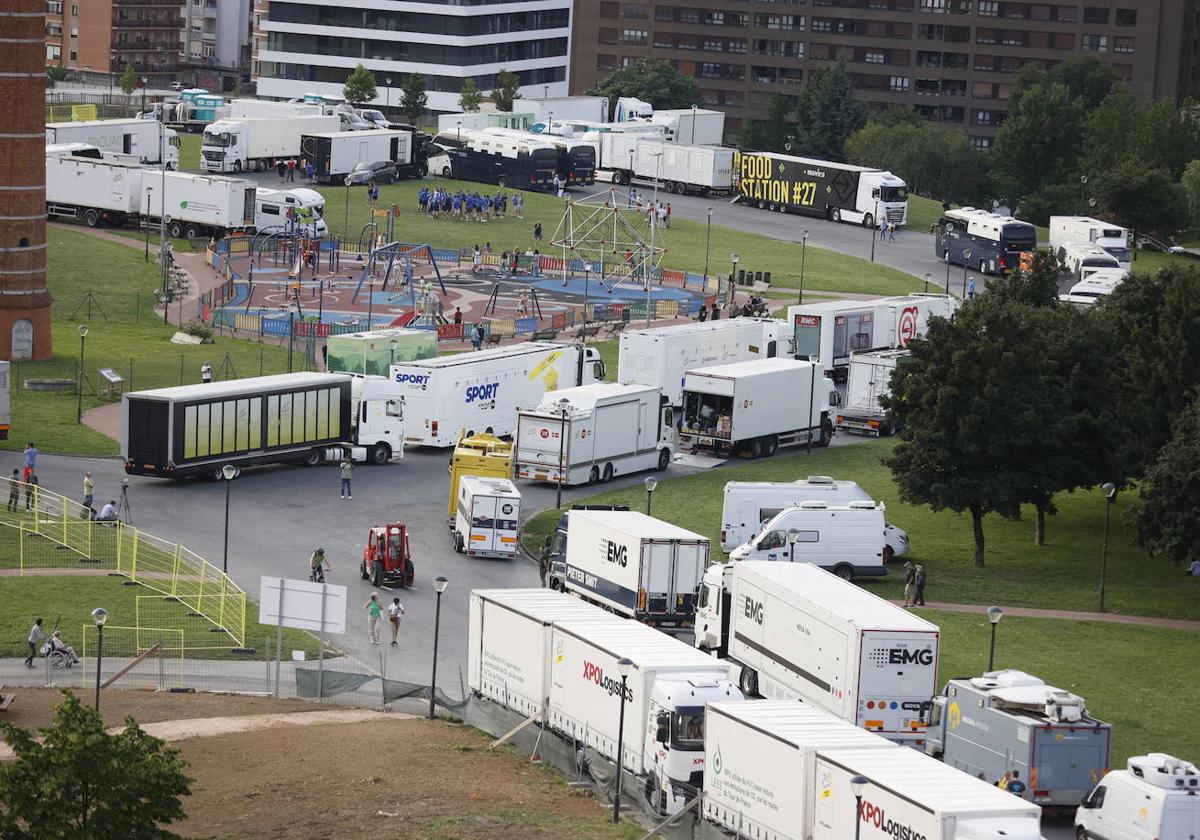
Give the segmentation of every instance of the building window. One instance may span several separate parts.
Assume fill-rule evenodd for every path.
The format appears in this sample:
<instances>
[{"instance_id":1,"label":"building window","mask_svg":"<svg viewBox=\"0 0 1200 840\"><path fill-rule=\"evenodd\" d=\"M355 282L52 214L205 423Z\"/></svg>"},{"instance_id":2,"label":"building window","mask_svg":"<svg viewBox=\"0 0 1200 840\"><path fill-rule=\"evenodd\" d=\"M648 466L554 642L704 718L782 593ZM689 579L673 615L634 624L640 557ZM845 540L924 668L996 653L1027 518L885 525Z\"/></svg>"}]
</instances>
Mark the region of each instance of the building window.
<instances>
[{"instance_id":1,"label":"building window","mask_svg":"<svg viewBox=\"0 0 1200 840\"><path fill-rule=\"evenodd\" d=\"M55 61L60 61L62 53L61 46L53 45L47 45L46 50L46 56L48 60Z\"/></svg>"},{"instance_id":2,"label":"building window","mask_svg":"<svg viewBox=\"0 0 1200 840\"><path fill-rule=\"evenodd\" d=\"M600 2L600 17L610 19L619 17L619 4L615 2Z\"/></svg>"},{"instance_id":3,"label":"building window","mask_svg":"<svg viewBox=\"0 0 1200 840\"><path fill-rule=\"evenodd\" d=\"M648 19L649 15L649 5L642 3L626 3L624 6L624 17L632 19Z\"/></svg>"},{"instance_id":4,"label":"building window","mask_svg":"<svg viewBox=\"0 0 1200 840\"><path fill-rule=\"evenodd\" d=\"M599 70L606 71L615 69L617 65L617 59L615 55L597 54L597 69Z\"/></svg>"},{"instance_id":5,"label":"building window","mask_svg":"<svg viewBox=\"0 0 1200 840\"><path fill-rule=\"evenodd\" d=\"M1107 51L1107 36L1090 34L1085 34L1081 36L1081 49L1085 51Z\"/></svg>"},{"instance_id":6,"label":"building window","mask_svg":"<svg viewBox=\"0 0 1200 840\"><path fill-rule=\"evenodd\" d=\"M602 44L615 44L617 41L617 29L602 27L599 29L598 42Z\"/></svg>"},{"instance_id":7,"label":"building window","mask_svg":"<svg viewBox=\"0 0 1200 840\"><path fill-rule=\"evenodd\" d=\"M999 11L999 2L984 0L980 1L978 7L978 15L984 17L994 17L998 15Z\"/></svg>"},{"instance_id":8,"label":"building window","mask_svg":"<svg viewBox=\"0 0 1200 840\"><path fill-rule=\"evenodd\" d=\"M648 37L648 31L636 29L623 29L621 36L621 41L626 43L641 44L646 44Z\"/></svg>"},{"instance_id":9,"label":"building window","mask_svg":"<svg viewBox=\"0 0 1200 840\"><path fill-rule=\"evenodd\" d=\"M79 12L79 4L72 4L71 9L71 15L78 18Z\"/></svg>"},{"instance_id":10,"label":"building window","mask_svg":"<svg viewBox=\"0 0 1200 840\"><path fill-rule=\"evenodd\" d=\"M1125 36L1115 36L1113 42L1113 53L1121 53L1130 54L1134 52L1134 38Z\"/></svg>"},{"instance_id":11,"label":"building window","mask_svg":"<svg viewBox=\"0 0 1200 840\"><path fill-rule=\"evenodd\" d=\"M990 148L991 142L991 138L985 137L972 137L971 139L974 147L978 150L986 150Z\"/></svg>"},{"instance_id":12,"label":"building window","mask_svg":"<svg viewBox=\"0 0 1200 840\"><path fill-rule=\"evenodd\" d=\"M908 77L900 76L892 76L890 79L889 87L891 91L902 92L908 92L910 85L910 80Z\"/></svg>"},{"instance_id":13,"label":"building window","mask_svg":"<svg viewBox=\"0 0 1200 840\"><path fill-rule=\"evenodd\" d=\"M864 55L864 63L881 64L885 63L885 55L881 52L868 51Z\"/></svg>"},{"instance_id":14,"label":"building window","mask_svg":"<svg viewBox=\"0 0 1200 840\"><path fill-rule=\"evenodd\" d=\"M1118 8L1115 13L1115 23L1119 26L1137 26L1137 9L1122 9Z\"/></svg>"},{"instance_id":15,"label":"building window","mask_svg":"<svg viewBox=\"0 0 1200 840\"><path fill-rule=\"evenodd\" d=\"M1109 8L1092 6L1085 6L1083 12L1083 22L1086 24L1094 24L1107 25L1109 22Z\"/></svg>"},{"instance_id":16,"label":"building window","mask_svg":"<svg viewBox=\"0 0 1200 840\"><path fill-rule=\"evenodd\" d=\"M977 111L975 123L982 125L990 125L992 121L992 116L990 111Z\"/></svg>"},{"instance_id":17,"label":"building window","mask_svg":"<svg viewBox=\"0 0 1200 840\"><path fill-rule=\"evenodd\" d=\"M74 50L69 50L69 60L74 63L77 59L77 52Z\"/></svg>"},{"instance_id":18,"label":"building window","mask_svg":"<svg viewBox=\"0 0 1200 840\"><path fill-rule=\"evenodd\" d=\"M946 0L921 0L920 9L921 13L944 13L946 10Z\"/></svg>"},{"instance_id":19,"label":"building window","mask_svg":"<svg viewBox=\"0 0 1200 840\"><path fill-rule=\"evenodd\" d=\"M61 15L63 10L63 3L58 0L50 0L47 4L47 13L54 15Z\"/></svg>"}]
</instances>

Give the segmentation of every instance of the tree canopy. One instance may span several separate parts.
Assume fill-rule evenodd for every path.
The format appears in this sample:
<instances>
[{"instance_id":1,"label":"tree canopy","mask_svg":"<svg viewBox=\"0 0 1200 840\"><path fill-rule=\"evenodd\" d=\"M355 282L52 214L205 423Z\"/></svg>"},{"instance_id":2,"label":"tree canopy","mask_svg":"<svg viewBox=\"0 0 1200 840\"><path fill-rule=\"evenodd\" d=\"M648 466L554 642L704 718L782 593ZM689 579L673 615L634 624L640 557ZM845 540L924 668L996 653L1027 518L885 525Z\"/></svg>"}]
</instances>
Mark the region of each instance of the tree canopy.
<instances>
[{"instance_id":1,"label":"tree canopy","mask_svg":"<svg viewBox=\"0 0 1200 840\"><path fill-rule=\"evenodd\" d=\"M1186 566L1200 558L1200 493L1200 400L1193 392L1191 401L1174 423L1172 437L1158 454L1139 486L1139 493L1133 509L1132 520L1137 541L1152 554Z\"/></svg>"},{"instance_id":2,"label":"tree canopy","mask_svg":"<svg viewBox=\"0 0 1200 840\"><path fill-rule=\"evenodd\" d=\"M458 102L459 106L464 113L478 112L483 98L473 77L467 77L464 81Z\"/></svg>"},{"instance_id":3,"label":"tree canopy","mask_svg":"<svg viewBox=\"0 0 1200 840\"><path fill-rule=\"evenodd\" d=\"M792 153L833 161L845 161L845 146L848 138L867 123L867 110L855 96L851 78L844 62L839 62L813 75L801 93L797 110L798 122Z\"/></svg>"},{"instance_id":4,"label":"tree canopy","mask_svg":"<svg viewBox=\"0 0 1200 840\"><path fill-rule=\"evenodd\" d=\"M497 110L503 112L509 112L513 110L515 100L521 97L519 91L520 81L516 73L501 68L496 75L496 86L491 92L491 97Z\"/></svg>"},{"instance_id":5,"label":"tree canopy","mask_svg":"<svg viewBox=\"0 0 1200 840\"><path fill-rule=\"evenodd\" d=\"M631 97L650 103L656 110L686 108L703 101L698 84L694 78L684 74L663 59L643 58L618 69L601 80L589 94L608 98L610 118L613 113L618 98Z\"/></svg>"},{"instance_id":6,"label":"tree canopy","mask_svg":"<svg viewBox=\"0 0 1200 840\"><path fill-rule=\"evenodd\" d=\"M404 76L401 81L401 98L399 108L402 113L410 123L416 125L424 113L427 105L427 84L424 74L418 73L411 73Z\"/></svg>"},{"instance_id":7,"label":"tree canopy","mask_svg":"<svg viewBox=\"0 0 1200 840\"><path fill-rule=\"evenodd\" d=\"M118 81L118 85L123 92L127 95L131 95L138 87L141 81L135 67L131 64L127 64L124 72Z\"/></svg>"},{"instance_id":8,"label":"tree canopy","mask_svg":"<svg viewBox=\"0 0 1200 840\"><path fill-rule=\"evenodd\" d=\"M343 98L350 103L359 104L371 102L376 98L377 94L376 82L373 73L360 63L355 68L348 76L343 87Z\"/></svg>"}]
</instances>

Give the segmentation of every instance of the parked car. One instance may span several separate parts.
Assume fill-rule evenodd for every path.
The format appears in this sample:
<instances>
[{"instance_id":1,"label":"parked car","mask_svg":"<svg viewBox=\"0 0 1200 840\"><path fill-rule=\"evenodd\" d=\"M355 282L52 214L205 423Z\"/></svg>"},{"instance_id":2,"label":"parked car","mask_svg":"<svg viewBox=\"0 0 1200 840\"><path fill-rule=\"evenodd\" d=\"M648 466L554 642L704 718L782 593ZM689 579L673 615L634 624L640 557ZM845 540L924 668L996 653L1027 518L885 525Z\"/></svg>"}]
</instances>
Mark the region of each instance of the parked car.
<instances>
[{"instance_id":1,"label":"parked car","mask_svg":"<svg viewBox=\"0 0 1200 840\"><path fill-rule=\"evenodd\" d=\"M384 115L381 110L364 108L359 110L359 116L369 123L371 123L373 128L385 129L389 129L394 126Z\"/></svg>"},{"instance_id":2,"label":"parked car","mask_svg":"<svg viewBox=\"0 0 1200 840\"><path fill-rule=\"evenodd\" d=\"M349 186L356 185L368 185L372 180L377 184L390 184L396 182L396 168L394 162L386 161L364 162L357 163L352 171L345 177L345 184Z\"/></svg>"}]
</instances>

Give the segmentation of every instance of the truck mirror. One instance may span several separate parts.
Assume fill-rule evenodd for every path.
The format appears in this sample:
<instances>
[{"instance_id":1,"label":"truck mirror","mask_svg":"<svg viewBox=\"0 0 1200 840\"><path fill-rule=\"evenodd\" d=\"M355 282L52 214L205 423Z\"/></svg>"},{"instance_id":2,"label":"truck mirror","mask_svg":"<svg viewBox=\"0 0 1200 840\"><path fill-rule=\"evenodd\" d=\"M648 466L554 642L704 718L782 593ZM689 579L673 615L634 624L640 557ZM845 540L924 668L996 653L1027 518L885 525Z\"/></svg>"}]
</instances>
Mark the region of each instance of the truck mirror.
<instances>
[{"instance_id":1,"label":"truck mirror","mask_svg":"<svg viewBox=\"0 0 1200 840\"><path fill-rule=\"evenodd\" d=\"M660 743L665 745L669 742L670 718L669 712L662 712L657 716L656 723L656 731L655 740Z\"/></svg>"}]
</instances>

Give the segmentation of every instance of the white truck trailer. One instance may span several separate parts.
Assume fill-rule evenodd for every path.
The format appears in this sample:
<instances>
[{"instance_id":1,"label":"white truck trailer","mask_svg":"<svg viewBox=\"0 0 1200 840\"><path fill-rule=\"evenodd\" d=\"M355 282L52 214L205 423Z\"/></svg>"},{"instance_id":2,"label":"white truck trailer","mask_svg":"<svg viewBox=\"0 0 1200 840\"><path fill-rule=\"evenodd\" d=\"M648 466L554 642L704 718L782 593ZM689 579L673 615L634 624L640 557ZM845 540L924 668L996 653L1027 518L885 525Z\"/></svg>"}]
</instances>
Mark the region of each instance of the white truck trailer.
<instances>
[{"instance_id":1,"label":"white truck trailer","mask_svg":"<svg viewBox=\"0 0 1200 840\"><path fill-rule=\"evenodd\" d=\"M793 348L797 358L810 358L814 356L832 370L836 380L844 381L852 352L888 348L905 348L912 339L924 334L930 317L949 317L958 309L959 301L949 295L916 293L910 295L863 301L838 301L788 306L787 322L793 331Z\"/></svg>"},{"instance_id":2,"label":"white truck trailer","mask_svg":"<svg viewBox=\"0 0 1200 840\"><path fill-rule=\"evenodd\" d=\"M908 349L885 349L881 350L858 351L851 353L847 374L846 396L836 415L836 429L876 437L895 434L897 427L886 420L886 412L880 404L880 398L890 394L890 379L898 361L911 355Z\"/></svg>"},{"instance_id":3,"label":"white truck trailer","mask_svg":"<svg viewBox=\"0 0 1200 840\"><path fill-rule=\"evenodd\" d=\"M667 193L727 194L733 190L734 180L733 161L735 150L718 146L682 144L638 133L605 132L597 134L604 173L597 173L599 179L627 185L633 183L653 184L657 180Z\"/></svg>"},{"instance_id":4,"label":"white truck trailer","mask_svg":"<svg viewBox=\"0 0 1200 840\"><path fill-rule=\"evenodd\" d=\"M84 143L96 146L100 151L130 156L144 164L159 165L165 159L168 170L178 169L180 140L176 131L162 126L157 120L133 118L50 123L46 125L46 143L51 144Z\"/></svg>"},{"instance_id":5,"label":"white truck trailer","mask_svg":"<svg viewBox=\"0 0 1200 840\"><path fill-rule=\"evenodd\" d=\"M314 165L316 179L323 183L339 183L361 162L391 161L407 169L412 162L412 145L413 133L405 130L375 129L362 131L354 130L304 134L301 139L301 156Z\"/></svg>"},{"instance_id":6,"label":"white truck trailer","mask_svg":"<svg viewBox=\"0 0 1200 840\"><path fill-rule=\"evenodd\" d=\"M1075 216L1051 216L1049 220L1049 241L1051 251L1056 255L1060 255L1063 248L1069 244L1091 244L1100 247L1117 259L1120 268L1127 272L1131 269L1131 256L1128 230L1115 224L1089 217Z\"/></svg>"},{"instance_id":7,"label":"white truck trailer","mask_svg":"<svg viewBox=\"0 0 1200 840\"><path fill-rule=\"evenodd\" d=\"M751 458L769 457L781 446L801 445L811 441L816 446L826 446L832 441L833 429L831 409L840 399L833 384L826 379L819 364L780 358L767 358L694 369L685 372L680 448L708 449L721 454L744 454Z\"/></svg>"},{"instance_id":8,"label":"white truck trailer","mask_svg":"<svg viewBox=\"0 0 1200 840\"><path fill-rule=\"evenodd\" d=\"M568 539L563 562L551 564L550 585L622 615L651 624L690 625L695 617L695 596L708 562L709 542L706 537L635 511L571 510L568 514Z\"/></svg>"},{"instance_id":9,"label":"white truck trailer","mask_svg":"<svg viewBox=\"0 0 1200 840\"><path fill-rule=\"evenodd\" d=\"M675 143L719 145L723 142L724 134L725 112L701 108L655 110L648 118L651 123L664 126L668 140Z\"/></svg>"},{"instance_id":10,"label":"white truck trailer","mask_svg":"<svg viewBox=\"0 0 1200 840\"><path fill-rule=\"evenodd\" d=\"M459 481L456 514L452 532L456 551L470 556L503 559L515 558L519 547L521 494L509 479L463 475Z\"/></svg>"},{"instance_id":11,"label":"white truck trailer","mask_svg":"<svg viewBox=\"0 0 1200 840\"><path fill-rule=\"evenodd\" d=\"M225 116L232 119L287 118L301 116L318 116L324 114L326 109L320 103L278 101L249 98L232 99L226 107Z\"/></svg>"},{"instance_id":12,"label":"white truck trailer","mask_svg":"<svg viewBox=\"0 0 1200 840\"><path fill-rule=\"evenodd\" d=\"M312 115L268 118L221 119L205 127L201 147L202 169L207 172L237 172L255 170L265 171L279 158L299 158L301 153L301 137L306 134L337 131L340 123L337 116Z\"/></svg>"},{"instance_id":13,"label":"white truck trailer","mask_svg":"<svg viewBox=\"0 0 1200 840\"><path fill-rule=\"evenodd\" d=\"M681 407L685 372L689 370L732 362L787 355L790 339L785 336L785 347L779 347L780 322L776 319L738 318L698 323L689 323L657 328L623 331L619 338L618 382L660 386L670 405Z\"/></svg>"},{"instance_id":14,"label":"white truck trailer","mask_svg":"<svg viewBox=\"0 0 1200 840\"><path fill-rule=\"evenodd\" d=\"M437 447L455 446L464 430L470 435L485 431L499 437L516 433L519 407L537 405L546 393L568 385L586 384L603 380L606 371L596 348L545 342L527 342L506 347L415 361L389 366L392 379L401 385L405 396L406 440L409 444Z\"/></svg>"},{"instance_id":15,"label":"white truck trailer","mask_svg":"<svg viewBox=\"0 0 1200 840\"><path fill-rule=\"evenodd\" d=\"M527 717L537 716L549 730L580 746L590 748L609 760L616 760L618 730L624 717L621 766L644 783L625 790L639 789L657 810L675 813L699 790L704 778L704 724L706 707L710 702L742 700L740 693L728 678L729 666L639 622L618 619L598 608L548 590L473 590L469 610L468 680L472 691ZM632 660L623 678L621 659Z\"/></svg>"},{"instance_id":16,"label":"white truck trailer","mask_svg":"<svg viewBox=\"0 0 1200 840\"><path fill-rule=\"evenodd\" d=\"M647 470L666 470L676 445L676 431L673 412L657 386L596 383L546 393L536 408L519 410L515 439L517 478L574 486L606 482L615 476Z\"/></svg>"},{"instance_id":17,"label":"white truck trailer","mask_svg":"<svg viewBox=\"0 0 1200 840\"><path fill-rule=\"evenodd\" d=\"M738 681L744 694L811 704L854 724L905 746L923 747L925 724L921 713L935 692L940 633L937 626L811 564L744 561L713 566L705 573L696 620L695 645L739 665Z\"/></svg>"}]
</instances>

